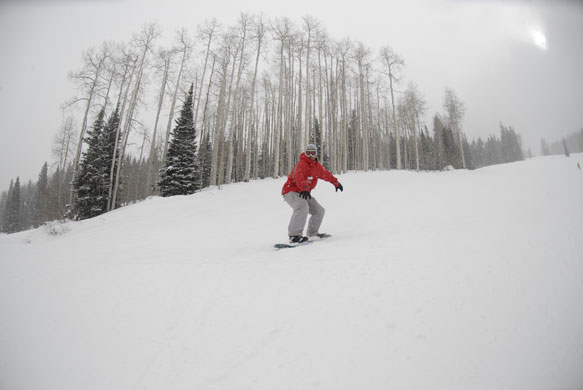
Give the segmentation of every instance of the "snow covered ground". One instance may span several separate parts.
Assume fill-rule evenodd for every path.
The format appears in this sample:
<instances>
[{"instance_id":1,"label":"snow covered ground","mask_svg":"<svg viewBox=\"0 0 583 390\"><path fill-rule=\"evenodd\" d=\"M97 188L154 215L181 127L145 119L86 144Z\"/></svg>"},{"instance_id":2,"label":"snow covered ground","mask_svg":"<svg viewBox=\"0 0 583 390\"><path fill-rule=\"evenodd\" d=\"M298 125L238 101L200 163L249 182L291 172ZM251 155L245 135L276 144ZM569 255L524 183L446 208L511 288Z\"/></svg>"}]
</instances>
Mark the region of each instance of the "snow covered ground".
<instances>
[{"instance_id":1,"label":"snow covered ground","mask_svg":"<svg viewBox=\"0 0 583 390\"><path fill-rule=\"evenodd\" d=\"M290 210L279 194L285 178L230 185L184 197L156 198L89 220L0 237L0 390L254 389L294 389L583 389L583 172L576 168L583 154L540 158L477 170L434 173L395 172L348 173L339 177L346 191L337 194L329 183L321 182L313 193L328 211L322 229L335 237L305 247L276 251L271 245L285 241Z\"/></svg>"}]
</instances>

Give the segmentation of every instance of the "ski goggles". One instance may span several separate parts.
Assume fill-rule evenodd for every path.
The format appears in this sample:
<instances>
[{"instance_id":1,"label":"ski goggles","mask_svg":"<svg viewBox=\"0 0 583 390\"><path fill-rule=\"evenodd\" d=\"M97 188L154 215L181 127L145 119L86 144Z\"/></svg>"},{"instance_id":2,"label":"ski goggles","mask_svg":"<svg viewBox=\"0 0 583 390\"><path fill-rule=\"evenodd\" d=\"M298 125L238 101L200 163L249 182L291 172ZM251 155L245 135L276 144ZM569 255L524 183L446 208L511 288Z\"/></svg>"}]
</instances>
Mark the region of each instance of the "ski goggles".
<instances>
[{"instance_id":1,"label":"ski goggles","mask_svg":"<svg viewBox=\"0 0 583 390\"><path fill-rule=\"evenodd\" d=\"M304 153L308 156L315 156L317 155L317 151L307 151Z\"/></svg>"}]
</instances>

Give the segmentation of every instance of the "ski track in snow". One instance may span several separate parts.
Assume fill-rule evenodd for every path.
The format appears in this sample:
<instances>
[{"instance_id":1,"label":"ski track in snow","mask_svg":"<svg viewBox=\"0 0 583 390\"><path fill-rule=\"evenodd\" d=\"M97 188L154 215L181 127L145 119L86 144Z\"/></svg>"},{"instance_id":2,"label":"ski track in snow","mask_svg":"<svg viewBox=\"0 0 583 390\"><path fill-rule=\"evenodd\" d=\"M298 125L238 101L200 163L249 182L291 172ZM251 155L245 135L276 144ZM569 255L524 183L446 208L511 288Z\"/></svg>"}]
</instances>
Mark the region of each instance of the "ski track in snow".
<instances>
[{"instance_id":1,"label":"ski track in snow","mask_svg":"<svg viewBox=\"0 0 583 390\"><path fill-rule=\"evenodd\" d=\"M471 171L350 173L338 176L346 191L336 193L329 183L321 182L313 193L327 210L322 229L334 237L293 249L273 250L273 243L284 242L291 211L279 194L285 178L239 183L182 197L154 198L86 221L66 223L62 234L50 236L45 228L0 237L0 390L142 389L581 389L583 384L583 175L576 165L583 154L539 158Z\"/></svg>"}]
</instances>

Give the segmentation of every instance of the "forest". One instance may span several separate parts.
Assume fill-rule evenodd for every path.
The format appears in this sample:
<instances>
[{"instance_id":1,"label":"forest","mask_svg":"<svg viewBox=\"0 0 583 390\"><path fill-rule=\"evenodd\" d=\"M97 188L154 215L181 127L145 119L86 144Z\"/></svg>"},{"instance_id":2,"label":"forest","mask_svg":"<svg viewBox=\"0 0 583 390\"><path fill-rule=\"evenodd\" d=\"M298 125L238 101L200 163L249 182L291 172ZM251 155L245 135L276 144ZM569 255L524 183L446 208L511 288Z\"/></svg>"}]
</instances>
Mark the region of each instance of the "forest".
<instances>
[{"instance_id":1,"label":"forest","mask_svg":"<svg viewBox=\"0 0 583 390\"><path fill-rule=\"evenodd\" d=\"M82 52L82 66L68 74L78 94L62 104L65 119L52 144L54 161L43 164L36 182L21 183L17 176L0 198L0 231L10 233L28 229L56 219L86 219L153 196L168 196L193 193L207 187L288 175L307 143L317 143L321 162L335 175L351 171L388 170L440 171L447 169L471 169L525 159L520 136L512 127L503 124L486 140L467 140L463 126L466 105L453 89L444 85L443 112L434 114L432 123L424 123L428 108L423 94L414 82L404 80L405 60L388 45L375 52L361 42L330 37L321 23L309 16L293 21L285 17L267 20L257 15L242 14L234 25L223 25L214 19L207 21L192 34L183 28L165 43L160 26L149 22L127 42L105 42ZM571 151L583 150L583 131L573 136Z\"/></svg>"}]
</instances>

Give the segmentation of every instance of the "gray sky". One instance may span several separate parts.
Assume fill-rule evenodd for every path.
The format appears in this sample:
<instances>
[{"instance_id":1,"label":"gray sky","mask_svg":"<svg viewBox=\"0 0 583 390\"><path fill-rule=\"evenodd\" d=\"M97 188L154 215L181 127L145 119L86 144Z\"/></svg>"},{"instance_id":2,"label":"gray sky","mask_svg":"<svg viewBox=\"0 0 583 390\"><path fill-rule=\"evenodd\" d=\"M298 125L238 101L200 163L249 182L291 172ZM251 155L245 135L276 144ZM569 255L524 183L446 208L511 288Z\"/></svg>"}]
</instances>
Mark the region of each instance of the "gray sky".
<instances>
[{"instance_id":1,"label":"gray sky","mask_svg":"<svg viewBox=\"0 0 583 390\"><path fill-rule=\"evenodd\" d=\"M220 0L204 1L180 0L10 1L0 0L0 189L7 189L11 178L21 177L21 181L36 180L44 161L52 162L51 143L63 120L60 105L77 93L67 78L68 71L79 69L82 51L106 40L129 41L145 22L157 21L163 29L164 37L170 39L176 29L184 27L194 34L197 24L214 17L224 24L233 24L241 12L262 13L265 17L286 16L299 24L303 15L312 15L322 23L332 38L339 39L346 37L363 42L375 52L383 45L389 45L405 59L403 90L409 81L414 81L428 101L427 126L432 129L431 117L441 111L445 86L452 88L466 105L467 110L463 126L469 140L499 133L499 122L510 125L522 135L525 145L538 155L541 137L553 142L583 128L583 1L391 0L328 1L304 0L277 2L270 0Z\"/></svg>"}]
</instances>

